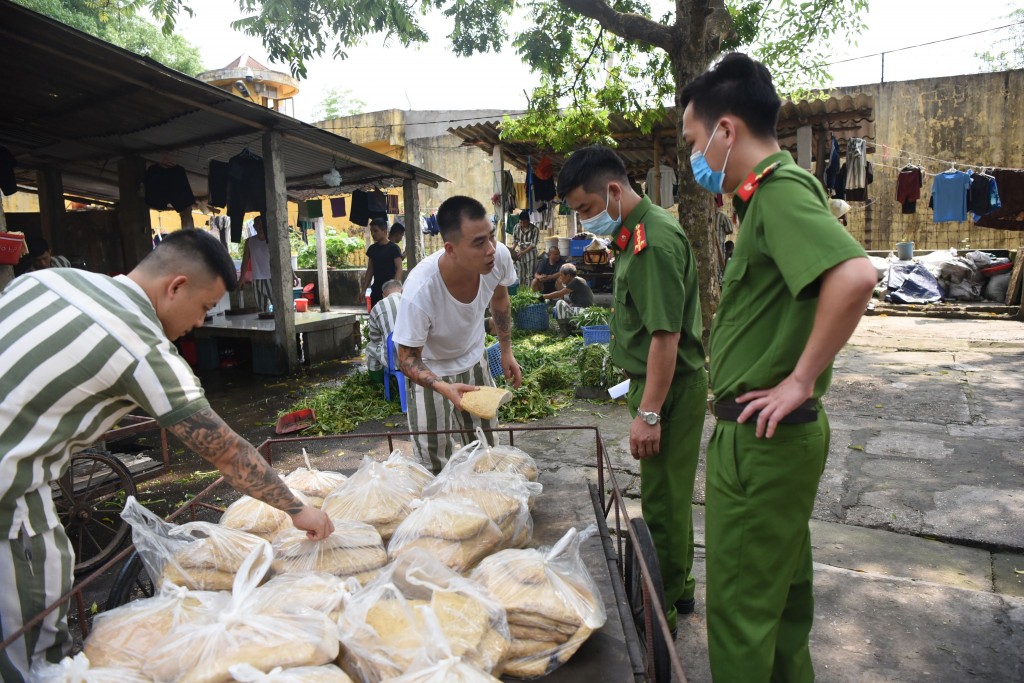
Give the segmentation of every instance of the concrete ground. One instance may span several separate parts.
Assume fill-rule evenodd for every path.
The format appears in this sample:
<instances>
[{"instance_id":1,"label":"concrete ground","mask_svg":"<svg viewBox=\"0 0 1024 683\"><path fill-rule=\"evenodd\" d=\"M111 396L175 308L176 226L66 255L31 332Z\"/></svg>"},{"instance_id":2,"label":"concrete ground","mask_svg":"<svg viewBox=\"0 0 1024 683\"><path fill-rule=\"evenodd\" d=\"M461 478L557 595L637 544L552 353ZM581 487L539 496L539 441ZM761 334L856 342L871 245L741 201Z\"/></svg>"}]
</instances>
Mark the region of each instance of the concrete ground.
<instances>
[{"instance_id":1,"label":"concrete ground","mask_svg":"<svg viewBox=\"0 0 1024 683\"><path fill-rule=\"evenodd\" d=\"M1024 399L1024 324L997 320L949 320L867 316L837 360L833 386L825 400L832 428L830 456L819 489L811 527L815 561L816 617L810 643L818 681L842 683L981 681L1000 683L1024 681L1024 425L1020 419ZM532 425L599 425L633 514L639 514L639 471L628 453L628 414L623 404L578 401L557 415ZM596 478L594 441L568 432L536 432L518 437L516 443L535 456L543 468L541 482L581 485ZM690 682L710 682L705 636L703 536L704 467L703 448L696 490L698 604L694 615L681 621L677 649ZM237 391L210 391L215 409L229 414L266 412L295 391L292 384L266 387L266 398L237 403ZM256 443L270 433L266 421L243 431ZM383 424L366 424L360 431L384 431ZM329 377L331 369L309 377L314 382ZM713 425L710 417L705 424L705 442Z\"/></svg>"}]
</instances>

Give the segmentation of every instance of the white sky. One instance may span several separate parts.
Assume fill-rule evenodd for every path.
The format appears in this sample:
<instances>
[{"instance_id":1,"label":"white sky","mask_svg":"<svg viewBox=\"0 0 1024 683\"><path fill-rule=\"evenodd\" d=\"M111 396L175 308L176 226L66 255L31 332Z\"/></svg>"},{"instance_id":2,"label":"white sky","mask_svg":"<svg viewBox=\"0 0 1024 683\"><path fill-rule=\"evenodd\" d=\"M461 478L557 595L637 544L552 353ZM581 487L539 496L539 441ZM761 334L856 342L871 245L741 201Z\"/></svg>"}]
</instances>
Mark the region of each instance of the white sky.
<instances>
[{"instance_id":1,"label":"white sky","mask_svg":"<svg viewBox=\"0 0 1024 683\"><path fill-rule=\"evenodd\" d=\"M364 46L348 50L349 59L319 58L308 64L308 74L295 101L295 116L311 122L326 90L333 87L350 88L355 97L366 102L366 112L387 109L449 110L505 108L522 109L537 79L514 53L510 42L515 30L509 30L509 45L503 52L458 59L449 50L447 21L438 15L424 21L431 43L406 49L394 42L385 46L382 38L373 38ZM835 60L886 51L1010 24L1005 15L1024 4L1018 0L872 0L866 19L867 27L854 45L835 46ZM269 63L261 43L230 28L230 21L239 17L237 0L204 0L192 2L196 17L181 16L177 30L200 48L207 69L223 67L244 51L273 68L288 73L287 65ZM978 72L980 62L972 55L990 48L995 41L1008 35L1008 28L931 46L885 55L885 81L890 81ZM878 56L833 66L834 86L855 85L879 81L882 61ZM653 0L656 7L668 4L665 0Z\"/></svg>"}]
</instances>

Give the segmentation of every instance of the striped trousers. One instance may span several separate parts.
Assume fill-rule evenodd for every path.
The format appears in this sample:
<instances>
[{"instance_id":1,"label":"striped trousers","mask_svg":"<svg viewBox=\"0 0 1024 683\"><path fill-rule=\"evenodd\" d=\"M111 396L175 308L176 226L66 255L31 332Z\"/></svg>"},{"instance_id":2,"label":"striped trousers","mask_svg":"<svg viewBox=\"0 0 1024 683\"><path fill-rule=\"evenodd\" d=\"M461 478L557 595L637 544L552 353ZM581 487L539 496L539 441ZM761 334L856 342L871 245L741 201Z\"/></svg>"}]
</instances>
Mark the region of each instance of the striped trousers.
<instances>
[{"instance_id":1,"label":"striped trousers","mask_svg":"<svg viewBox=\"0 0 1024 683\"><path fill-rule=\"evenodd\" d=\"M63 528L59 526L31 537L23 534L14 539L0 538L0 635L4 640L72 588L73 578L74 553ZM0 653L0 678L6 683L20 683L26 680L33 658L58 663L72 644L66 620L69 603L64 603L61 607L49 614L44 621Z\"/></svg>"},{"instance_id":2,"label":"striped trousers","mask_svg":"<svg viewBox=\"0 0 1024 683\"><path fill-rule=\"evenodd\" d=\"M496 445L497 439L492 430L497 427L497 420L484 420L465 411L456 410L454 404L437 392L414 383L406 378L409 431L413 432L457 429L463 431L463 445L477 439L475 429L483 428L488 445ZM431 434L411 437L414 455L422 462L429 462L435 474L439 472L453 453L454 447L453 435L443 434ZM484 355L477 364L467 371L454 375L440 377L444 381L450 383L461 383L479 386L495 386Z\"/></svg>"},{"instance_id":3,"label":"striped trousers","mask_svg":"<svg viewBox=\"0 0 1024 683\"><path fill-rule=\"evenodd\" d=\"M256 299L256 304L260 312L264 312L268 310L272 300L270 279L257 279L253 281L253 286Z\"/></svg>"},{"instance_id":4,"label":"striped trousers","mask_svg":"<svg viewBox=\"0 0 1024 683\"><path fill-rule=\"evenodd\" d=\"M568 320L585 310L583 307L577 307L573 306L567 301L563 299L560 299L555 302L554 310L555 318L558 320Z\"/></svg>"}]
</instances>

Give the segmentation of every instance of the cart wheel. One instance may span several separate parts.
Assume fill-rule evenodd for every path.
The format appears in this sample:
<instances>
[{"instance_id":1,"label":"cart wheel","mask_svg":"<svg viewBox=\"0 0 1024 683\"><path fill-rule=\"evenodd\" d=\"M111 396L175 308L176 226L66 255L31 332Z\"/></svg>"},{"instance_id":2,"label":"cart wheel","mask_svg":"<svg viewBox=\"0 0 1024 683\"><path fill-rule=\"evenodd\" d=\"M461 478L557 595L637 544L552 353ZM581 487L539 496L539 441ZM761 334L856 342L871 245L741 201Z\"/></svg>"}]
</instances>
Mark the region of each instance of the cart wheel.
<instances>
[{"instance_id":1,"label":"cart wheel","mask_svg":"<svg viewBox=\"0 0 1024 683\"><path fill-rule=\"evenodd\" d=\"M76 556L75 573L82 573L99 567L114 555L124 542L131 528L119 515L128 496L137 494L132 474L118 458L105 453L80 453L72 456L67 472L53 484L55 505Z\"/></svg>"},{"instance_id":2,"label":"cart wheel","mask_svg":"<svg viewBox=\"0 0 1024 683\"><path fill-rule=\"evenodd\" d=\"M629 521L640 547L634 548L631 539L627 538L625 552L625 584L635 626L645 647L647 680L657 683L668 683L671 679L670 657L668 649L670 645L653 612L653 601L643 580L638 555L642 557L647 566L659 603L664 606L665 602L663 585L657 555L649 529L645 521L639 517Z\"/></svg>"},{"instance_id":3,"label":"cart wheel","mask_svg":"<svg viewBox=\"0 0 1024 683\"><path fill-rule=\"evenodd\" d=\"M137 552L133 552L120 570L113 584L107 600L106 609L109 610L118 607L136 599L151 597L155 594L155 588Z\"/></svg>"}]
</instances>

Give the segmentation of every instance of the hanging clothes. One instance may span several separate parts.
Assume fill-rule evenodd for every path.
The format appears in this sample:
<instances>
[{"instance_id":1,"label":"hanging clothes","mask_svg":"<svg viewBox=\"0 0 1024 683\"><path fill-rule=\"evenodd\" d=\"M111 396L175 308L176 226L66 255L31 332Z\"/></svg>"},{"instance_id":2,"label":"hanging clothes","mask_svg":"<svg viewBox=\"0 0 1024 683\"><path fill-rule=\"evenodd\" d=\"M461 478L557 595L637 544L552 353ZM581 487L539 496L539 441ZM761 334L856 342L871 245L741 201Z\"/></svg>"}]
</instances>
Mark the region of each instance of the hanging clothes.
<instances>
[{"instance_id":1,"label":"hanging clothes","mask_svg":"<svg viewBox=\"0 0 1024 683\"><path fill-rule=\"evenodd\" d=\"M351 211L349 219L352 223L364 227L368 225L370 217L368 207L368 197L367 193L361 190L354 190L351 195L352 201Z\"/></svg>"},{"instance_id":2,"label":"hanging clothes","mask_svg":"<svg viewBox=\"0 0 1024 683\"><path fill-rule=\"evenodd\" d=\"M388 211L387 196L382 192L375 190L367 194L367 215L371 218L378 218L387 219Z\"/></svg>"},{"instance_id":3,"label":"hanging clothes","mask_svg":"<svg viewBox=\"0 0 1024 683\"><path fill-rule=\"evenodd\" d=\"M937 223L966 221L970 187L971 183L969 174L961 171L953 170L937 174L933 180L932 195L933 221Z\"/></svg>"},{"instance_id":4,"label":"hanging clothes","mask_svg":"<svg viewBox=\"0 0 1024 683\"><path fill-rule=\"evenodd\" d=\"M153 164L147 170L144 177L144 198L147 206L158 211L167 209L169 204L176 211L181 212L186 210L195 204L195 197L190 186L185 169L179 165L167 167L161 164Z\"/></svg>"},{"instance_id":5,"label":"hanging clothes","mask_svg":"<svg viewBox=\"0 0 1024 683\"><path fill-rule=\"evenodd\" d=\"M674 188L677 182L676 174L672 168L665 164L660 164L659 200L658 204L663 208L669 208L675 205ZM655 169L652 167L647 173L646 179L647 195L653 198L653 192Z\"/></svg>"},{"instance_id":6,"label":"hanging clothes","mask_svg":"<svg viewBox=\"0 0 1024 683\"><path fill-rule=\"evenodd\" d=\"M987 174L968 171L971 178L969 207L974 216L975 222L988 213L1001 206L998 191L994 177Z\"/></svg>"},{"instance_id":7,"label":"hanging clothes","mask_svg":"<svg viewBox=\"0 0 1024 683\"><path fill-rule=\"evenodd\" d=\"M208 204L215 207L222 208L226 207L228 195L228 173L229 163L216 160L211 160L208 169Z\"/></svg>"},{"instance_id":8,"label":"hanging clothes","mask_svg":"<svg viewBox=\"0 0 1024 683\"><path fill-rule=\"evenodd\" d=\"M1020 231L1024 230L1024 170L1014 169L994 169L991 173L996 184L1001 206L980 218L975 224L981 227L1008 230Z\"/></svg>"},{"instance_id":9,"label":"hanging clothes","mask_svg":"<svg viewBox=\"0 0 1024 683\"><path fill-rule=\"evenodd\" d=\"M825 181L826 189L833 191L836 189L836 185L841 166L839 146L835 136L830 134L830 152L825 174Z\"/></svg>"},{"instance_id":10,"label":"hanging clothes","mask_svg":"<svg viewBox=\"0 0 1024 683\"><path fill-rule=\"evenodd\" d=\"M330 199L331 208L333 217L346 217L346 199L343 197L336 197Z\"/></svg>"},{"instance_id":11,"label":"hanging clothes","mask_svg":"<svg viewBox=\"0 0 1024 683\"><path fill-rule=\"evenodd\" d=\"M215 234L226 249L228 248L230 233L230 221L228 217L223 215L217 215L210 218L210 230Z\"/></svg>"},{"instance_id":12,"label":"hanging clothes","mask_svg":"<svg viewBox=\"0 0 1024 683\"><path fill-rule=\"evenodd\" d=\"M896 200L902 204L902 214L912 214L916 213L916 204L920 197L920 190L923 185L923 175L920 167L907 165L901 170L897 178Z\"/></svg>"},{"instance_id":13,"label":"hanging clothes","mask_svg":"<svg viewBox=\"0 0 1024 683\"><path fill-rule=\"evenodd\" d=\"M16 160L6 147L0 147L0 192L4 195L12 195L17 192L17 183L14 171L16 164Z\"/></svg>"},{"instance_id":14,"label":"hanging clothes","mask_svg":"<svg viewBox=\"0 0 1024 683\"><path fill-rule=\"evenodd\" d=\"M306 201L307 209L307 215L310 219L321 218L323 217L323 206L321 198Z\"/></svg>"},{"instance_id":15,"label":"hanging clothes","mask_svg":"<svg viewBox=\"0 0 1024 683\"><path fill-rule=\"evenodd\" d=\"M855 189L863 189L867 187L866 168L866 144L863 138L851 138L847 143L847 174L845 187L848 192Z\"/></svg>"},{"instance_id":16,"label":"hanging clothes","mask_svg":"<svg viewBox=\"0 0 1024 683\"><path fill-rule=\"evenodd\" d=\"M266 211L266 194L263 159L246 149L228 161L228 175L227 215L230 219L231 233L231 241L237 243L241 241L241 234L245 212L257 212L263 215Z\"/></svg>"},{"instance_id":17,"label":"hanging clothes","mask_svg":"<svg viewBox=\"0 0 1024 683\"><path fill-rule=\"evenodd\" d=\"M866 201L867 197L867 186L859 188L850 188L847 186L848 174L848 167L846 163L843 163L837 176L834 194L836 199L843 199L849 201ZM865 179L866 185L870 185L873 181L873 168L871 163L867 162L864 167Z\"/></svg>"},{"instance_id":18,"label":"hanging clothes","mask_svg":"<svg viewBox=\"0 0 1024 683\"><path fill-rule=\"evenodd\" d=\"M392 194L386 194L387 214L392 215L397 215L400 213L399 206L399 199L398 195Z\"/></svg>"},{"instance_id":19,"label":"hanging clothes","mask_svg":"<svg viewBox=\"0 0 1024 683\"><path fill-rule=\"evenodd\" d=\"M511 173L506 170L502 172L502 199L505 212L508 213L515 211L517 207L517 195L516 184Z\"/></svg>"}]
</instances>

